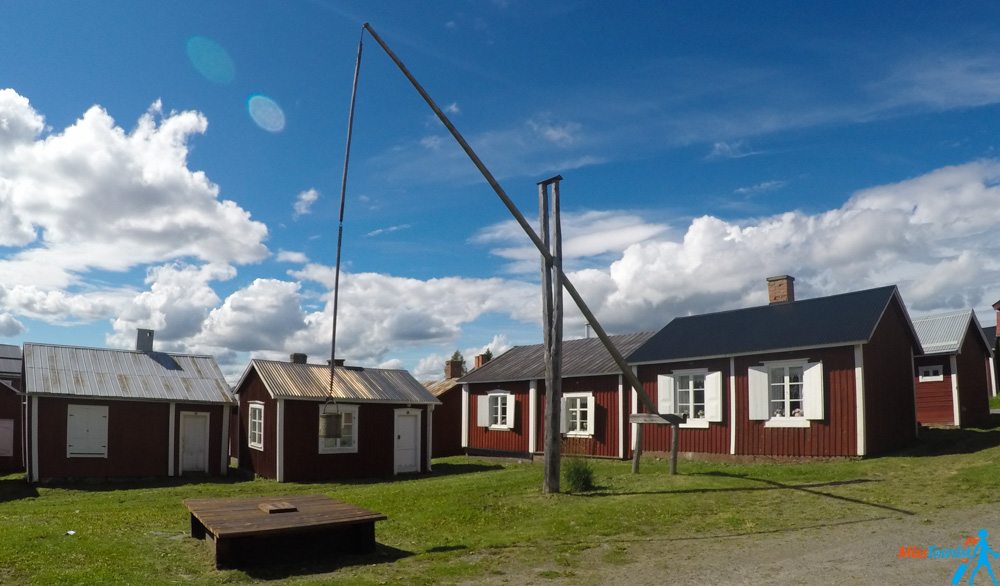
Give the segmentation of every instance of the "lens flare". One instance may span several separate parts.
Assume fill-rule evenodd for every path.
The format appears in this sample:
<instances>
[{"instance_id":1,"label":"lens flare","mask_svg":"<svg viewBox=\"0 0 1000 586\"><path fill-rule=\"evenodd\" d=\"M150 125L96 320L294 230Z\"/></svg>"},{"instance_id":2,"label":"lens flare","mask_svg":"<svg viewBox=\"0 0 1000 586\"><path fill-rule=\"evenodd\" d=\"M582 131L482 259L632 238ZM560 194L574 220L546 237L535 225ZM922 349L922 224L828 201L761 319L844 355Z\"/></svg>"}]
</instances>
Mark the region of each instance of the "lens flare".
<instances>
[{"instance_id":1,"label":"lens flare","mask_svg":"<svg viewBox=\"0 0 1000 586\"><path fill-rule=\"evenodd\" d=\"M255 94L250 97L248 101L248 108L249 114L253 121L261 128L269 132L275 133L280 132L285 128L285 115L282 109L275 101L268 97L260 94Z\"/></svg>"},{"instance_id":2,"label":"lens flare","mask_svg":"<svg viewBox=\"0 0 1000 586\"><path fill-rule=\"evenodd\" d=\"M235 65L228 53L223 47L213 40L202 36L193 36L186 43L186 50L188 58L195 69L204 77L210 81L220 84L227 84L232 82L235 77Z\"/></svg>"}]
</instances>

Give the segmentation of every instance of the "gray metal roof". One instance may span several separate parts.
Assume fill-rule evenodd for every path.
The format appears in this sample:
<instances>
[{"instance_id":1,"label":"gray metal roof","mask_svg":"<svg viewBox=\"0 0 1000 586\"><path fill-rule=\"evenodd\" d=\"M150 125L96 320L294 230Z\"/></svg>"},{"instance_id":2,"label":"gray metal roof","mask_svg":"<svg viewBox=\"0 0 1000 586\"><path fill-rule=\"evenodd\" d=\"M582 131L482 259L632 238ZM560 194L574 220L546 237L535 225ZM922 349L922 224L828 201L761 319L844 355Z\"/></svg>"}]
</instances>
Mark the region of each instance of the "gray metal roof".
<instances>
[{"instance_id":1,"label":"gray metal roof","mask_svg":"<svg viewBox=\"0 0 1000 586\"><path fill-rule=\"evenodd\" d=\"M435 397L439 397L443 394L459 385L459 378L444 378L446 379L435 381L426 381L422 382L423 386Z\"/></svg>"},{"instance_id":2,"label":"gray metal roof","mask_svg":"<svg viewBox=\"0 0 1000 586\"><path fill-rule=\"evenodd\" d=\"M987 348L992 348L982 329L972 309L920 317L913 320L913 324L924 350L924 354L951 354L958 353L971 323L973 323L976 330Z\"/></svg>"},{"instance_id":3,"label":"gray metal roof","mask_svg":"<svg viewBox=\"0 0 1000 586\"><path fill-rule=\"evenodd\" d=\"M0 374L16 374L19 379L21 374L22 354L20 347L15 345L0 344Z\"/></svg>"},{"instance_id":4,"label":"gray metal roof","mask_svg":"<svg viewBox=\"0 0 1000 586\"><path fill-rule=\"evenodd\" d=\"M544 378L544 349L542 344L527 346L516 346L460 379L461 383L506 382ZM594 375L617 374L620 370L598 337L585 339L567 340L563 342L562 374L563 378ZM626 357L633 351L644 343L652 336L652 331L609 336L622 355Z\"/></svg>"},{"instance_id":5,"label":"gray metal roof","mask_svg":"<svg viewBox=\"0 0 1000 586\"><path fill-rule=\"evenodd\" d=\"M142 400L233 404L235 400L225 379L213 356L134 351L24 343L25 393L29 395L50 395Z\"/></svg>"},{"instance_id":6,"label":"gray metal roof","mask_svg":"<svg viewBox=\"0 0 1000 586\"><path fill-rule=\"evenodd\" d=\"M631 364L651 363L714 357L742 355L796 349L864 343L869 341L889 304L896 299L909 324L909 318L895 285L805 300L706 314L675 318L627 358ZM920 352L919 344L914 333L914 350Z\"/></svg>"},{"instance_id":7,"label":"gray metal roof","mask_svg":"<svg viewBox=\"0 0 1000 586\"><path fill-rule=\"evenodd\" d=\"M333 389L334 398L338 400L403 404L441 404L438 400L406 370L369 368L348 366L336 368ZM317 364L301 364L282 361L252 359L237 386L237 393L251 369L255 369L273 398L326 399L329 395L329 366Z\"/></svg>"}]
</instances>

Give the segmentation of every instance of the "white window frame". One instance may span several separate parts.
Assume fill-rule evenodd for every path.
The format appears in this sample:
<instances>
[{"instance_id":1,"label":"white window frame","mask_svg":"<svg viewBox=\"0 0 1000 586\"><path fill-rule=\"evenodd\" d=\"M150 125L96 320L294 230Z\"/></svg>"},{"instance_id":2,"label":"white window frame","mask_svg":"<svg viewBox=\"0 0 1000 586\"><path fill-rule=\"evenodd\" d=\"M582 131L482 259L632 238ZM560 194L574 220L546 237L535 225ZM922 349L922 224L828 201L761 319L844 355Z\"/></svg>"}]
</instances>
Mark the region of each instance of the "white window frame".
<instances>
[{"instance_id":1,"label":"white window frame","mask_svg":"<svg viewBox=\"0 0 1000 586\"><path fill-rule=\"evenodd\" d=\"M686 370L677 370L670 372L673 379L673 398L674 412L678 414L682 414L679 398L679 393L682 389L678 388L678 377L688 377L693 382L694 377L698 376L702 377L703 395L703 400L707 401L707 378L709 374L709 369L688 369ZM680 425L681 428L709 428L709 422L707 418L707 413L703 410L702 416L688 414L688 420ZM693 388L686 389L690 392L688 405L693 405Z\"/></svg>"},{"instance_id":2,"label":"white window frame","mask_svg":"<svg viewBox=\"0 0 1000 586\"><path fill-rule=\"evenodd\" d=\"M515 425L515 409L516 401L512 392L501 390L491 391L481 397L485 400L481 401L480 408L484 403L487 411L484 421L488 424L484 426L492 430L499 430L508 431L514 429ZM498 403L495 412L494 404L494 400Z\"/></svg>"},{"instance_id":3,"label":"white window frame","mask_svg":"<svg viewBox=\"0 0 1000 586\"><path fill-rule=\"evenodd\" d=\"M108 458L108 433L109 409L107 405L92 405L71 404L67 406L67 458ZM103 429L99 428L92 430L88 437L88 443L93 443L95 449L85 449L90 446L81 447L72 445L73 425L71 418L87 418L92 424L96 420L103 419Z\"/></svg>"},{"instance_id":4,"label":"white window frame","mask_svg":"<svg viewBox=\"0 0 1000 586\"><path fill-rule=\"evenodd\" d=\"M759 367L751 367L749 374L751 381L754 377L754 370L761 372L766 380L766 386L762 391L764 395L762 400L766 401L767 409L763 416L753 416L754 411L751 407L751 419L765 419L765 427L810 427L812 420L824 420L825 382L823 372L822 361L811 362L807 359L786 360L761 362ZM786 370L791 367L799 367L803 369L803 375L801 399L803 415L794 416L790 415L782 416L773 415L770 396L771 383L770 374L773 368L785 368L785 400L788 401L788 375ZM750 399L752 405L755 399L752 392Z\"/></svg>"},{"instance_id":5,"label":"white window frame","mask_svg":"<svg viewBox=\"0 0 1000 586\"><path fill-rule=\"evenodd\" d=\"M944 368L943 364L933 364L935 365L918 366L918 374L919 382L935 382L944 380ZM933 374L934 370L936 370L938 374Z\"/></svg>"},{"instance_id":6,"label":"white window frame","mask_svg":"<svg viewBox=\"0 0 1000 586\"><path fill-rule=\"evenodd\" d=\"M351 445L343 446L341 444L343 438L333 439L325 439L318 436L318 454L325 454L352 453L358 453L358 419L359 405L346 405L338 404L336 408L340 413L351 416L350 433L352 441ZM317 417L321 416L324 412L324 405L320 404ZM346 423L346 416L342 421L342 431L348 427ZM332 446L324 445L330 440L336 444ZM330 406L327 406L328 413L334 408Z\"/></svg>"},{"instance_id":7,"label":"white window frame","mask_svg":"<svg viewBox=\"0 0 1000 586\"><path fill-rule=\"evenodd\" d=\"M562 434L573 437L592 437L594 433L596 403L592 392L576 392L562 394ZM581 423L580 419L575 420L569 416L573 410L578 412L582 410L586 415L586 419L582 420L587 429L580 429L575 425ZM581 401L586 405L582 408L578 405ZM572 407L571 403L577 403L576 407Z\"/></svg>"},{"instance_id":8,"label":"white window frame","mask_svg":"<svg viewBox=\"0 0 1000 586\"><path fill-rule=\"evenodd\" d=\"M704 412L701 418L689 416L686 422L679 424L681 428L707 429L712 422L719 423L724 421L722 392L723 388L723 380L721 371L715 371L704 368L697 369L682 369L672 371L668 374L658 376L658 408L661 413L673 413L680 414L678 395L679 390L676 386L678 377L688 376L689 377L700 376L704 377Z\"/></svg>"},{"instance_id":9,"label":"white window frame","mask_svg":"<svg viewBox=\"0 0 1000 586\"><path fill-rule=\"evenodd\" d=\"M248 404L248 447L260 451L264 451L264 403L259 401L250 401ZM255 413L259 413L257 420L259 423L259 430L257 433L257 441L254 441L254 431Z\"/></svg>"}]
</instances>

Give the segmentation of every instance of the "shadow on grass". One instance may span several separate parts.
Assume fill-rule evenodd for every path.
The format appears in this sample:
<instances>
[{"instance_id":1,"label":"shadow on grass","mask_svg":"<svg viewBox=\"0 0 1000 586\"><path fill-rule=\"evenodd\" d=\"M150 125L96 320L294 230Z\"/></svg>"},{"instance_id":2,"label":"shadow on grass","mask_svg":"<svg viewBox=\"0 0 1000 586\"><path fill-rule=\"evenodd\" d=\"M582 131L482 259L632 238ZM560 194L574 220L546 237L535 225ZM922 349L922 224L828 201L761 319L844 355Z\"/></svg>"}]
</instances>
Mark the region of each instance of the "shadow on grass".
<instances>
[{"instance_id":1,"label":"shadow on grass","mask_svg":"<svg viewBox=\"0 0 1000 586\"><path fill-rule=\"evenodd\" d=\"M338 479L295 482L298 484L305 484L327 485L333 483L347 485L362 485L383 484L437 478L499 470L503 469L503 465L495 464L465 463L458 464L448 463L434 463L432 472L426 473L408 473L385 477L373 477L353 479Z\"/></svg>"},{"instance_id":2,"label":"shadow on grass","mask_svg":"<svg viewBox=\"0 0 1000 586\"><path fill-rule=\"evenodd\" d=\"M282 580L300 576L305 576L335 572L340 569L354 566L388 564L415 554L383 544L376 544L375 552L368 554L332 553L328 550L324 552L321 548L296 545L294 549L279 547L270 551L269 555L259 556L254 562L240 564L235 567L250 577L259 580Z\"/></svg>"},{"instance_id":3,"label":"shadow on grass","mask_svg":"<svg viewBox=\"0 0 1000 586\"><path fill-rule=\"evenodd\" d=\"M4 479L0 480L0 503L29 498L33 498L38 496L38 492L34 486L28 484L24 478L18 478Z\"/></svg>"},{"instance_id":4,"label":"shadow on grass","mask_svg":"<svg viewBox=\"0 0 1000 586\"><path fill-rule=\"evenodd\" d=\"M754 486L711 488L672 489L655 491L619 492L600 492L580 493L576 496L595 497L664 494L703 494L733 492L754 492L761 491L794 490L814 495L850 503L862 505L912 516L916 513L894 507L821 491L816 489L863 484L882 481L869 479L859 479L802 484L787 484L772 480L722 472L714 471L703 473L697 473L692 475L710 476L752 481L764 484L764 486Z\"/></svg>"},{"instance_id":5,"label":"shadow on grass","mask_svg":"<svg viewBox=\"0 0 1000 586\"><path fill-rule=\"evenodd\" d=\"M42 483L43 487L95 492L138 489L181 487L191 485L233 485L253 481L252 477L231 468L227 476L213 476L198 474L176 477L124 478L125 479L107 478L89 478L51 481Z\"/></svg>"},{"instance_id":6,"label":"shadow on grass","mask_svg":"<svg viewBox=\"0 0 1000 586\"><path fill-rule=\"evenodd\" d=\"M921 428L917 442L914 445L891 455L907 457L921 457L975 453L984 450L1000 446L1000 429L994 428ZM1000 425L1000 417L993 416L991 420L994 425Z\"/></svg>"}]
</instances>

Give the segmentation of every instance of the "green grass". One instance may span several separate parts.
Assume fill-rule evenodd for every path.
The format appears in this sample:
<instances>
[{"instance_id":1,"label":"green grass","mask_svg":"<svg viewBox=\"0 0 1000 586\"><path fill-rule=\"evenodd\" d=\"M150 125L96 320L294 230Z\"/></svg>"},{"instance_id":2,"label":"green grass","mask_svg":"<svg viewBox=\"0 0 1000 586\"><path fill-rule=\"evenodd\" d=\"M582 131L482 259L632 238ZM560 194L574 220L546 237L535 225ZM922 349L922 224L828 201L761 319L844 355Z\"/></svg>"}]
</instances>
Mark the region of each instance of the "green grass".
<instances>
[{"instance_id":1,"label":"green grass","mask_svg":"<svg viewBox=\"0 0 1000 586\"><path fill-rule=\"evenodd\" d=\"M281 484L263 480L227 480L186 483L176 480L144 485L116 484L29 488L20 476L0 477L0 584L247 583L262 580L358 584L458 582L505 574L516 566L539 578L572 579L574 557L593 549L608 564L628 563L628 544L649 540L741 534L830 525L884 517L922 517L938 510L1000 500L1000 429L985 430L924 430L920 445L907 452L884 458L796 463L761 463L743 464L681 461L679 476L668 476L666 460L644 459L641 474L631 475L629 462L593 461L596 490L583 494L541 495L541 464L456 457L435 461L433 475L385 482ZM316 561L290 560L267 569L215 571L207 544L188 538L188 515L181 502L185 498L303 494L321 493L387 514L389 519L377 525L378 553L365 557L339 555Z\"/></svg>"},{"instance_id":2,"label":"green grass","mask_svg":"<svg viewBox=\"0 0 1000 586\"><path fill-rule=\"evenodd\" d=\"M989 400L989 405L991 409L1000 409L1000 395L995 396L991 396Z\"/></svg>"}]
</instances>

